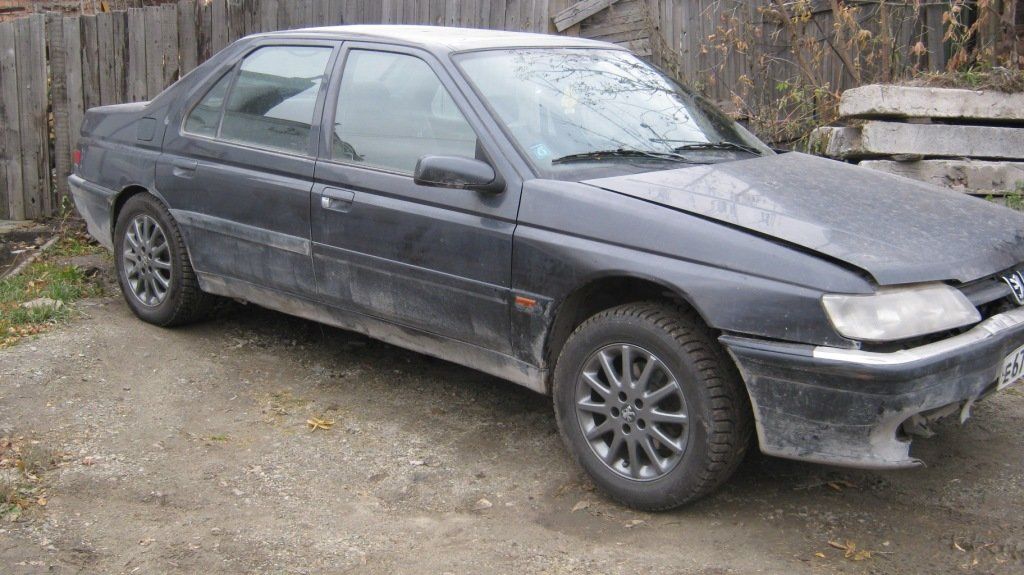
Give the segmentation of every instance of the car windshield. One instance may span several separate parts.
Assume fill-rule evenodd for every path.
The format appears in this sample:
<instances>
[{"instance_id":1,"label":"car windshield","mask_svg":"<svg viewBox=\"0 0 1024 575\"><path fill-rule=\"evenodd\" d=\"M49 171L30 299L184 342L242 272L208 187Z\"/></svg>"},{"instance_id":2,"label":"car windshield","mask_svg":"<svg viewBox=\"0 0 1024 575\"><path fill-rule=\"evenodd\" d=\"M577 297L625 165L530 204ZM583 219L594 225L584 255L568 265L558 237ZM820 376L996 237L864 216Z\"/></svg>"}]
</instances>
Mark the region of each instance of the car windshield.
<instances>
[{"instance_id":1,"label":"car windshield","mask_svg":"<svg viewBox=\"0 0 1024 575\"><path fill-rule=\"evenodd\" d=\"M458 65L499 118L517 144L544 177L567 178L589 173L599 165L604 172L641 171L675 168L678 163L705 163L742 159L772 153L762 142L701 99L628 52L611 49L561 49L495 50L466 53L456 56Z\"/></svg>"}]
</instances>

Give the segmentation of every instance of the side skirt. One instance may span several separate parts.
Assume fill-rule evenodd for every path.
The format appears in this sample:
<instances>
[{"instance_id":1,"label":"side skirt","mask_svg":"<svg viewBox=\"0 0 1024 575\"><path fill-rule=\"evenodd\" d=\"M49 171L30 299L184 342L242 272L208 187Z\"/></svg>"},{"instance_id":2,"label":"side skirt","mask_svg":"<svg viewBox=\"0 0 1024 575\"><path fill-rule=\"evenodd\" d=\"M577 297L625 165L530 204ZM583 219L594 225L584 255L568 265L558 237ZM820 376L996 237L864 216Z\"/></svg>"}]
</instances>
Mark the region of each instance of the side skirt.
<instances>
[{"instance_id":1,"label":"side skirt","mask_svg":"<svg viewBox=\"0 0 1024 575\"><path fill-rule=\"evenodd\" d=\"M546 370L501 353L413 328L396 324L371 316L324 305L301 297L258 286L249 282L203 272L196 272L202 290L210 293L240 299L271 309L354 332L406 349L462 365L521 385L541 394L548 395Z\"/></svg>"}]
</instances>

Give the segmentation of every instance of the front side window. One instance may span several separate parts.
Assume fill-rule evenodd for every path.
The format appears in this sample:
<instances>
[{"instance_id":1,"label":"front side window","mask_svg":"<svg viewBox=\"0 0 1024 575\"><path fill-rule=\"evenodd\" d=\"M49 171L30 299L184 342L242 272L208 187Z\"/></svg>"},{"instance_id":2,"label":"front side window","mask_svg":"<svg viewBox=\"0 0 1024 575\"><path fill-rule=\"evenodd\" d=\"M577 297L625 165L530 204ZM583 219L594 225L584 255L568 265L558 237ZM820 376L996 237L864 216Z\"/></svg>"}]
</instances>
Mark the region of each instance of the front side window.
<instances>
[{"instance_id":1,"label":"front side window","mask_svg":"<svg viewBox=\"0 0 1024 575\"><path fill-rule=\"evenodd\" d=\"M745 130L635 56L620 50L562 48L499 50L468 53L457 56L459 66L488 103L534 165L546 176L558 178L579 169L580 165L642 163L649 169L665 169L668 162L702 162L742 159L771 152Z\"/></svg>"},{"instance_id":2,"label":"front side window","mask_svg":"<svg viewBox=\"0 0 1024 575\"><path fill-rule=\"evenodd\" d=\"M219 135L222 139L270 149L303 154L308 153L316 100L322 83L332 48L303 46L272 46L258 49L245 58L227 98ZM190 115L185 129L193 131L188 127L204 104L202 102ZM211 95L218 89L219 84L211 90Z\"/></svg>"},{"instance_id":3,"label":"front side window","mask_svg":"<svg viewBox=\"0 0 1024 575\"><path fill-rule=\"evenodd\" d=\"M410 55L354 49L346 59L339 92L331 154L334 160L367 165L403 173L412 173L418 159L425 155L451 155L475 158L478 142L475 133L433 71L423 60Z\"/></svg>"}]
</instances>

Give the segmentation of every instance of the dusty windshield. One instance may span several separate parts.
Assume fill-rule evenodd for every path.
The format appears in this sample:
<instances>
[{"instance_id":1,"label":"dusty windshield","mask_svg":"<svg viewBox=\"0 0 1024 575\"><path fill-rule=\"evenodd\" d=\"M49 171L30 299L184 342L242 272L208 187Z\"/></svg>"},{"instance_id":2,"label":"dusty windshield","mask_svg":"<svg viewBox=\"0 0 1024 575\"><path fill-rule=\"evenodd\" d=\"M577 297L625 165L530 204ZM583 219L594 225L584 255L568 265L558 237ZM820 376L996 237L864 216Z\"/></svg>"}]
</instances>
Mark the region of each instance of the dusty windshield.
<instances>
[{"instance_id":1,"label":"dusty windshield","mask_svg":"<svg viewBox=\"0 0 1024 575\"><path fill-rule=\"evenodd\" d=\"M611 49L501 49L458 55L456 61L536 168L546 177L569 177L598 168L605 171L628 166L630 171L668 169L684 163L706 163L748 158L772 152L752 135L630 53Z\"/></svg>"}]
</instances>

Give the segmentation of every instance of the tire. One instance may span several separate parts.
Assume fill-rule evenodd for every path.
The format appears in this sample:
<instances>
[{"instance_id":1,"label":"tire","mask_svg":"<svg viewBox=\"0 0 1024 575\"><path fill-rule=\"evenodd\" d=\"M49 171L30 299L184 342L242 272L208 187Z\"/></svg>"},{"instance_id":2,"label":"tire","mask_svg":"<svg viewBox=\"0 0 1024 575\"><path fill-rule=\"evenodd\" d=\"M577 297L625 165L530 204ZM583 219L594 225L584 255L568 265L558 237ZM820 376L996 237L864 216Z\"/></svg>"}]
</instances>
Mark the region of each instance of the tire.
<instances>
[{"instance_id":1,"label":"tire","mask_svg":"<svg viewBox=\"0 0 1024 575\"><path fill-rule=\"evenodd\" d=\"M579 466L612 498L628 506L649 511L666 510L689 503L715 490L733 473L743 459L751 436L752 416L748 397L735 366L695 312L657 301L625 304L599 313L582 323L570 336L560 354L555 367L553 394L556 418L561 437ZM629 363L628 379L622 366Z\"/></svg>"},{"instance_id":2,"label":"tire","mask_svg":"<svg viewBox=\"0 0 1024 575\"><path fill-rule=\"evenodd\" d=\"M114 236L114 255L118 281L126 302L137 317L151 324L167 327L186 324L207 318L220 298L201 291L189 258L179 227L165 206L151 194L141 193L129 198L118 215ZM154 246L144 254L149 275L157 274L152 283L138 280L141 276L134 272L131 260L140 261L140 248L134 248L132 242L138 245L143 238L152 238ZM164 238L161 242L151 226L155 227Z\"/></svg>"}]
</instances>

